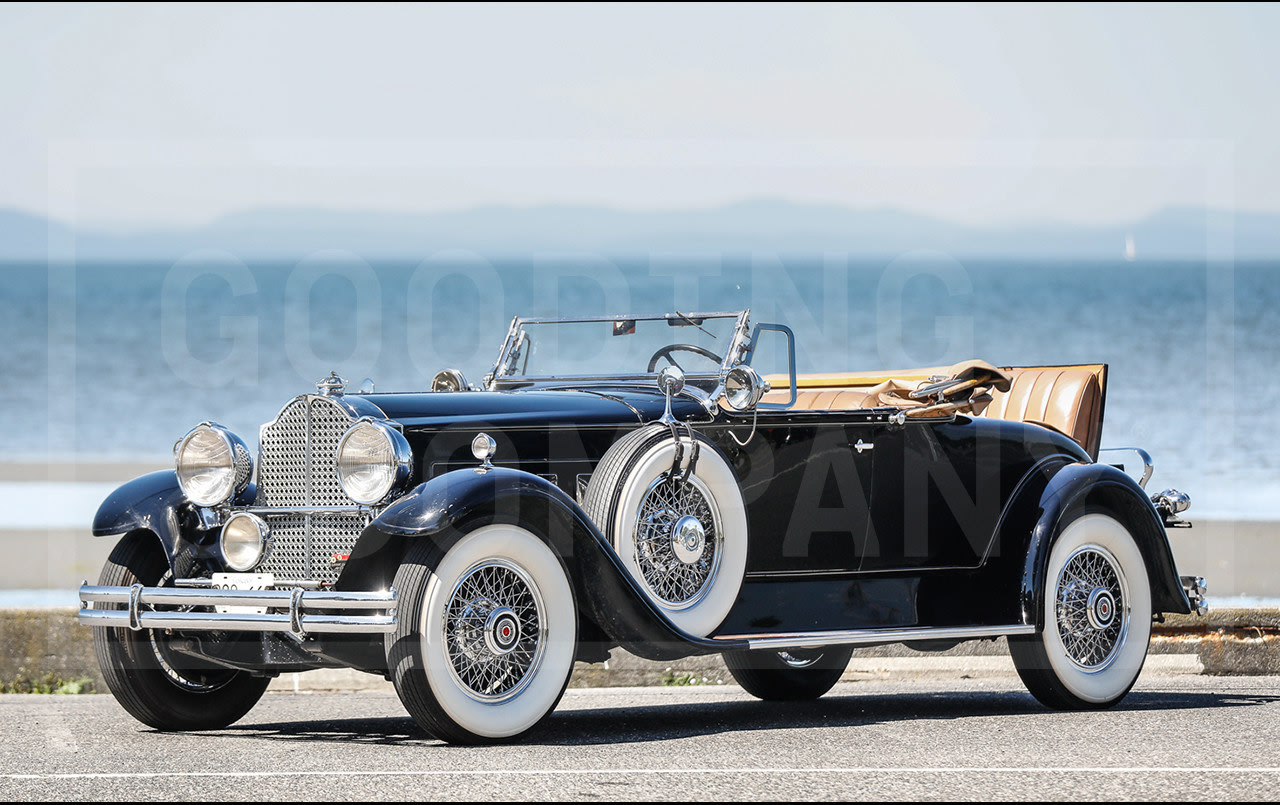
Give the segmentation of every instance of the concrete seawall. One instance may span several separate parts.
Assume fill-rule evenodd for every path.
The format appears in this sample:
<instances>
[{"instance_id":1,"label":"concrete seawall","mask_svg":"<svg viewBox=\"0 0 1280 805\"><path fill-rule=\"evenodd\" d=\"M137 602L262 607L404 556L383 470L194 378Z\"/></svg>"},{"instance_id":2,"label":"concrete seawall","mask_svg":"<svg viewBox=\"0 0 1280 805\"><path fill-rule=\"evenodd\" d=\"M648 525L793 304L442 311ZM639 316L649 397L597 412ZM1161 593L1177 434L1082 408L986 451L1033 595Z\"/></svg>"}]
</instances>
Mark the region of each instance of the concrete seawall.
<instances>
[{"instance_id":1,"label":"concrete seawall","mask_svg":"<svg viewBox=\"0 0 1280 805\"><path fill-rule=\"evenodd\" d=\"M1222 675L1280 675L1280 609L1220 609L1205 618L1173 616L1154 627L1149 663L1186 672ZM90 630L75 623L74 609L0 609L0 684L20 678L39 679L50 673L62 679L91 678L97 691L105 691L95 657ZM899 645L857 649L846 676L852 678L924 674L981 675L1013 673L1004 640L967 642L945 652L918 652ZM733 683L719 655L701 656L670 662L649 662L615 649L607 663L578 664L571 683L574 687L597 687ZM348 690L381 689L389 685L379 677L348 670L328 670L283 675L272 684L276 690Z\"/></svg>"}]
</instances>

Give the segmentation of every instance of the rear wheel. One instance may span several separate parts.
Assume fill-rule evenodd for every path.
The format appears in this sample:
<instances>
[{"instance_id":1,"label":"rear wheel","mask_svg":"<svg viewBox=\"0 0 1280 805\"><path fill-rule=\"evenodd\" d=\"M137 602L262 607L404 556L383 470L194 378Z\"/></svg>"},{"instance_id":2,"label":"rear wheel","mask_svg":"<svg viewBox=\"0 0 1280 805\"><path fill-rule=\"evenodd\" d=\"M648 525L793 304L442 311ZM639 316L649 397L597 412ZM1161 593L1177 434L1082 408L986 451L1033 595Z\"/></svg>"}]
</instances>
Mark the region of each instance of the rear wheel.
<instances>
[{"instance_id":1,"label":"rear wheel","mask_svg":"<svg viewBox=\"0 0 1280 805\"><path fill-rule=\"evenodd\" d=\"M816 699L828 692L839 680L847 667L852 654L852 647L833 647L829 648L778 652L758 650L726 652L723 656L730 673L743 689L760 699L774 701L795 701Z\"/></svg>"},{"instance_id":2,"label":"rear wheel","mask_svg":"<svg viewBox=\"0 0 1280 805\"><path fill-rule=\"evenodd\" d=\"M515 525L497 524L476 529L457 540L442 556L431 540L417 540L396 575L395 586L400 596L397 631L388 637L388 662L395 688L408 712L423 729L445 741L467 744L491 743L514 738L533 728L555 708L567 685L576 653L577 615L569 578L556 554L537 535Z\"/></svg>"},{"instance_id":3,"label":"rear wheel","mask_svg":"<svg viewBox=\"0 0 1280 805\"><path fill-rule=\"evenodd\" d=\"M1044 630L1036 634L1009 638L1010 652L1019 674L1031 693L1044 704L1055 709L1076 710L1108 708L1121 700L1133 686L1144 664L1151 630L1152 608L1149 582L1142 553L1126 527L1107 513L1086 513L1067 524L1051 549L1044 591Z\"/></svg>"},{"instance_id":4,"label":"rear wheel","mask_svg":"<svg viewBox=\"0 0 1280 805\"><path fill-rule=\"evenodd\" d=\"M168 636L162 631L145 629L137 632L122 628L94 628L93 635L95 650L106 684L119 703L139 721L161 731L220 729L239 720L257 703L270 681L267 677L256 677L246 672L220 668L171 651ZM124 536L110 554L98 581L103 586L168 586L173 582L168 562L154 535L136 532Z\"/></svg>"}]
</instances>

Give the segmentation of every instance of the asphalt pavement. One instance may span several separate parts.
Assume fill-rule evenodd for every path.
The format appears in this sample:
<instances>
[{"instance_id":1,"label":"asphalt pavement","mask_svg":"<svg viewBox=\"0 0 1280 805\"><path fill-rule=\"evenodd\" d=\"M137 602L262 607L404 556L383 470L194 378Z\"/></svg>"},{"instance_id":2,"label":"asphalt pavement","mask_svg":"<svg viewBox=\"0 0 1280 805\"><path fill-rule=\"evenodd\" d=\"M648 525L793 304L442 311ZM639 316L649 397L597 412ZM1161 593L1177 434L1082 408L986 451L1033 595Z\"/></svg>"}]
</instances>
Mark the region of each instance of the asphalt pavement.
<instances>
[{"instance_id":1,"label":"asphalt pavement","mask_svg":"<svg viewBox=\"0 0 1280 805\"><path fill-rule=\"evenodd\" d=\"M874 679L840 684L822 700L806 703L761 703L732 686L570 689L552 718L521 744L484 748L446 746L419 731L393 694L382 692L323 694L271 693L238 725L213 733L160 734L138 725L108 696L0 696L0 798L8 800L340 800L643 799L713 801L732 799L1073 799L1275 800L1280 797L1280 677L1232 677L1147 673L1120 707L1105 712L1053 713L1032 700L1015 676L896 680Z\"/></svg>"}]
</instances>

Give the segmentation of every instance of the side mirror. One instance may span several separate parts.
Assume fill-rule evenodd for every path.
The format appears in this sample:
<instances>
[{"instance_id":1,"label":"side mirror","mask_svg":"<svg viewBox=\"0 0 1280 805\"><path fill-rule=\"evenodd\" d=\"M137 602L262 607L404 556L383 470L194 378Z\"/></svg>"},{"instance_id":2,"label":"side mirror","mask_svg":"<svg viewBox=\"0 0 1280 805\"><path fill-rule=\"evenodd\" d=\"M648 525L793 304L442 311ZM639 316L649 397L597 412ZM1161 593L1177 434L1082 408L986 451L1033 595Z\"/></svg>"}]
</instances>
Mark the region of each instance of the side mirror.
<instances>
[{"instance_id":1,"label":"side mirror","mask_svg":"<svg viewBox=\"0 0 1280 805\"><path fill-rule=\"evenodd\" d=\"M660 371L657 381L659 390L668 396L673 396L679 393L683 390L685 383L685 376L682 370L675 366L667 366Z\"/></svg>"},{"instance_id":2,"label":"side mirror","mask_svg":"<svg viewBox=\"0 0 1280 805\"><path fill-rule=\"evenodd\" d=\"M675 421L671 411L672 398L684 388L685 382L685 376L682 370L672 365L663 368L658 374L657 383L659 389L665 396L665 411L659 421L668 424Z\"/></svg>"}]
</instances>

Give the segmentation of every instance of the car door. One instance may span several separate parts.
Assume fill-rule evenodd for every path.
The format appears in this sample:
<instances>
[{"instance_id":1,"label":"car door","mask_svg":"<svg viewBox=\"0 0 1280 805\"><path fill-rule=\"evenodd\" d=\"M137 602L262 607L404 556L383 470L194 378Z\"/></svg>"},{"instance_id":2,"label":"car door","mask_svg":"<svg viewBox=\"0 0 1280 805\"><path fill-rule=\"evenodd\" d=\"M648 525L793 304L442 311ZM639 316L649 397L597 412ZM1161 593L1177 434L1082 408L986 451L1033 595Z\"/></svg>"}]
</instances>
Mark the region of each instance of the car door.
<instances>
[{"instance_id":1,"label":"car door","mask_svg":"<svg viewBox=\"0 0 1280 805\"><path fill-rule=\"evenodd\" d=\"M999 443L976 429L947 419L908 419L902 424L877 424L874 428L874 476L869 528L859 570L866 572L912 569L978 567L984 559L1002 507Z\"/></svg>"},{"instance_id":2,"label":"car door","mask_svg":"<svg viewBox=\"0 0 1280 805\"><path fill-rule=\"evenodd\" d=\"M753 436L744 447L728 441L729 451L742 484L751 534L748 576L847 574L859 569L871 518L874 431L862 412L801 411L761 412Z\"/></svg>"}]
</instances>

